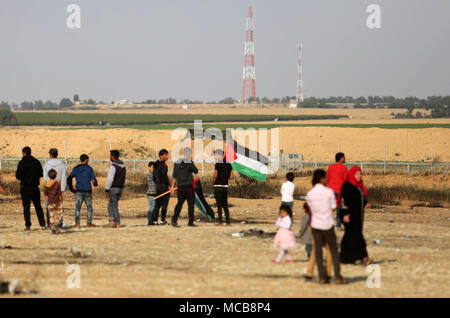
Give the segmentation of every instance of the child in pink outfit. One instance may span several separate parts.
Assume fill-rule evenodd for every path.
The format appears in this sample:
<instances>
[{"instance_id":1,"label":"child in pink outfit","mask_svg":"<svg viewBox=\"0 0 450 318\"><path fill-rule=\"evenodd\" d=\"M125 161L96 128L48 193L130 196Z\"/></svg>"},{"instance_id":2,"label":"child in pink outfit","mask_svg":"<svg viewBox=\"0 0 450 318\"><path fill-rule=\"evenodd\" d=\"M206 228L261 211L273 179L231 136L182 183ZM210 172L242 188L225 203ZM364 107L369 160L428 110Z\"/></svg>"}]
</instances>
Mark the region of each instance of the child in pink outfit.
<instances>
[{"instance_id":1,"label":"child in pink outfit","mask_svg":"<svg viewBox=\"0 0 450 318\"><path fill-rule=\"evenodd\" d=\"M294 233L291 231L292 221L292 211L291 207L283 204L280 208L279 217L276 223L278 230L274 240L274 247L280 249L280 252L278 256L275 260L271 261L276 264L280 264L282 257L286 255L286 263L293 263L292 258L290 254L289 255L289 250L295 249L297 246L297 244Z\"/></svg>"}]
</instances>

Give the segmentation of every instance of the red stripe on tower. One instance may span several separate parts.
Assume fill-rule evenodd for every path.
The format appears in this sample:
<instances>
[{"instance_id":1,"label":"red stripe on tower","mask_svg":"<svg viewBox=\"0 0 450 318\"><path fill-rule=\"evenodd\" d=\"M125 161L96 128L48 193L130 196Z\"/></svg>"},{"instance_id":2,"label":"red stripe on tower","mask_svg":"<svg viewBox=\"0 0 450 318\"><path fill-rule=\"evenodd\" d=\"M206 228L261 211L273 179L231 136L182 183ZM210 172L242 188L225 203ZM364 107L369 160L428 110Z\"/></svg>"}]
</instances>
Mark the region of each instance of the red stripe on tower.
<instances>
[{"instance_id":1,"label":"red stripe on tower","mask_svg":"<svg viewBox=\"0 0 450 318\"><path fill-rule=\"evenodd\" d=\"M255 64L255 60L254 56L255 52L254 39L254 32L253 11L252 6L249 6L247 11L246 20L246 36L244 50L243 82L242 94L242 98L241 102L246 103L256 101L256 83Z\"/></svg>"}]
</instances>

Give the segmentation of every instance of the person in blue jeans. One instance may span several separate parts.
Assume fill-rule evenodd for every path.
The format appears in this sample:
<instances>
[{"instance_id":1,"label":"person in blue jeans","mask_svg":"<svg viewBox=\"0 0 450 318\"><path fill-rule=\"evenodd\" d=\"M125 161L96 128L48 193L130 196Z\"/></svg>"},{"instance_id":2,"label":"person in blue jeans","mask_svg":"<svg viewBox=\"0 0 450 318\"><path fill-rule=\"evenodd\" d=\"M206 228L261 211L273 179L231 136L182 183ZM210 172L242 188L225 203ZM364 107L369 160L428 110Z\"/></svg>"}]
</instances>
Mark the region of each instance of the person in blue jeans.
<instances>
[{"instance_id":1,"label":"person in blue jeans","mask_svg":"<svg viewBox=\"0 0 450 318\"><path fill-rule=\"evenodd\" d=\"M85 154L80 156L80 164L75 167L72 171L67 180L70 191L76 194L75 222L74 228L80 228L80 213L83 202L85 202L87 209L87 227L92 227L96 226L92 222L92 185L97 188L98 183L93 170L91 166L88 165L89 161L89 156ZM76 178L76 185L74 189L73 187L72 178Z\"/></svg>"},{"instance_id":2,"label":"person in blue jeans","mask_svg":"<svg viewBox=\"0 0 450 318\"><path fill-rule=\"evenodd\" d=\"M108 205L109 221L109 226L116 228L120 228L120 217L119 208L118 204L123 192L124 187L126 178L126 169L125 165L123 161L119 159L120 153L116 150L110 150L110 156L111 164L109 168L108 173L105 189L106 195L109 201Z\"/></svg>"},{"instance_id":3,"label":"person in blue jeans","mask_svg":"<svg viewBox=\"0 0 450 318\"><path fill-rule=\"evenodd\" d=\"M148 192L147 190L148 202L148 225L155 225L153 218L153 212L155 205L156 185L154 181L153 170L154 172L154 162L152 161L153 162L149 162L148 167L149 171L147 176Z\"/></svg>"}]
</instances>

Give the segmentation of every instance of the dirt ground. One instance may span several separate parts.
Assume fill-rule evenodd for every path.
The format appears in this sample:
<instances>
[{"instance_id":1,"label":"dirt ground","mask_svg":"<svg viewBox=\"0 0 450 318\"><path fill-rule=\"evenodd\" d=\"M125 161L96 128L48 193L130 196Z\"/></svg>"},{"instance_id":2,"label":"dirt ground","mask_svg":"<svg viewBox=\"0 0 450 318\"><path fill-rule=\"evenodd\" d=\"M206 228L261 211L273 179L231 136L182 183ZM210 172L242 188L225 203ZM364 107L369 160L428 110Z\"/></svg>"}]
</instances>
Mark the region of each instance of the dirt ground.
<instances>
[{"instance_id":1,"label":"dirt ground","mask_svg":"<svg viewBox=\"0 0 450 318\"><path fill-rule=\"evenodd\" d=\"M311 282L305 282L302 277L306 270L307 258L302 244L293 253L294 263L275 265L270 262L279 252L272 248L273 237L232 237L233 232L258 228L274 234L279 198L267 200L230 199L232 220L232 227L215 226L201 219L195 228L187 228L186 207L182 210L181 229L168 226L146 227L146 197L121 202L120 206L123 228L115 229L101 227L91 228L82 227L79 231L67 230L65 234L53 235L48 231L38 230L36 217L32 209L33 232L27 234L23 230L23 219L19 200L0 204L0 273L4 279L18 278L32 282L38 289L37 297L318 297L450 297L450 259L450 209L446 208L410 208L405 205L368 210L366 215L365 234L369 254L381 268L381 288L368 288L366 282L368 275L366 268L359 265L342 265L342 273L351 283L346 286L319 286L316 278ZM81 273L81 289L67 289L67 264L79 264ZM107 224L106 199L94 198L94 222L98 225ZM303 214L301 201L295 201L293 231L298 232ZM66 201L66 223L72 224L74 201L69 195ZM75 257L67 250L75 245L84 253L92 253L89 257ZM176 200L171 197L168 214L172 215ZM82 210L82 225L84 225L86 212ZM381 240L381 244L375 244L373 240ZM339 241L343 233L338 230ZM207 199L212 205L213 199Z\"/></svg>"},{"instance_id":2,"label":"dirt ground","mask_svg":"<svg viewBox=\"0 0 450 318\"><path fill-rule=\"evenodd\" d=\"M333 161L335 152L339 149L347 154L347 161L382 161L384 157L384 145L386 145L386 161L419 161L430 162L431 158L436 162L450 162L450 129L442 128L412 129L349 128L323 127L280 127L279 132L279 149L287 153L302 153L305 161ZM50 130L43 128L1 128L0 137L0 157L20 157L20 148L26 145L31 147L35 156L45 159L48 155L48 148L57 147L60 151L62 157L78 158L81 153L87 153L91 158L104 159L109 155L110 146L122 150L128 159L135 159L146 158L150 154L155 155L155 151L164 148L171 150L181 139L181 135L172 136L172 130L101 129ZM258 149L263 153L270 151L270 145L271 133L267 134L268 143L267 148ZM252 149L256 148L247 141L247 145ZM243 143L239 138L238 142Z\"/></svg>"}]
</instances>

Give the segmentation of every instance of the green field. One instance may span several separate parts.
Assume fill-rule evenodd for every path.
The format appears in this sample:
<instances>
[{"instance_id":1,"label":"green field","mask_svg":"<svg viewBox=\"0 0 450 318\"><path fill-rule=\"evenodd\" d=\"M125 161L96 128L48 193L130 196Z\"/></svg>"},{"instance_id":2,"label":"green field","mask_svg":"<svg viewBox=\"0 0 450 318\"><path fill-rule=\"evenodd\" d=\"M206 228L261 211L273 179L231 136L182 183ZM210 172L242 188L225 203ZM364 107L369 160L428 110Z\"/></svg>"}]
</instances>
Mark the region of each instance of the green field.
<instances>
[{"instance_id":1,"label":"green field","mask_svg":"<svg viewBox=\"0 0 450 318\"><path fill-rule=\"evenodd\" d=\"M96 113L46 113L20 112L15 114L18 120L18 126L71 126L69 127L60 129L69 129L88 128L97 129L120 128L128 128L148 130L155 129L173 129L177 127L182 127L190 129L194 128L194 120L202 120L204 128L216 127L223 130L227 128L241 128L246 129L251 127L256 129L261 128L290 127L331 127L354 128L409 129L438 128L450 128L450 123L416 123L362 124L338 123L322 124L307 123L303 124L299 123L280 123L273 121L277 118L281 121L324 120L334 120L348 117L344 115L259 115L220 114L218 115L208 114L120 114L114 113L110 114ZM249 122L260 122L253 124ZM98 123L103 122L103 126ZM110 126L106 126L107 122Z\"/></svg>"},{"instance_id":2,"label":"green field","mask_svg":"<svg viewBox=\"0 0 450 318\"><path fill-rule=\"evenodd\" d=\"M46 113L20 112L15 114L20 126L100 126L99 122L108 123L115 126L144 125L151 125L192 123L196 120L201 120L206 123L223 122L242 122L273 121L277 118L281 121L316 120L322 120L346 118L348 116L342 115L244 115L232 114L228 115L196 114L127 114L79 113Z\"/></svg>"}]
</instances>

